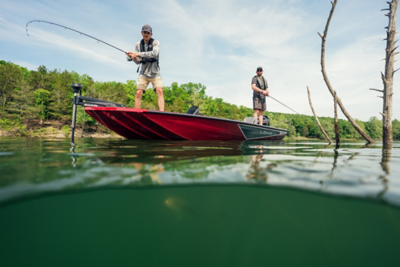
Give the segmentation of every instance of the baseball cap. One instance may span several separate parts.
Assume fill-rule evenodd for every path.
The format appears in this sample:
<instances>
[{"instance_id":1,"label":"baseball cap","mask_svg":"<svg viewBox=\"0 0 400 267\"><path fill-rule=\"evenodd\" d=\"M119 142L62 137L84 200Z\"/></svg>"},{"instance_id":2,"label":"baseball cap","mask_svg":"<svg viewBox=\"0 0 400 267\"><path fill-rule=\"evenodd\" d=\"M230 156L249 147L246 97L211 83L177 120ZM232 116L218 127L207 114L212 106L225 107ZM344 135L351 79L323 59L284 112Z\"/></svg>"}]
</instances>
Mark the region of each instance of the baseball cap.
<instances>
[{"instance_id":1,"label":"baseball cap","mask_svg":"<svg viewBox=\"0 0 400 267\"><path fill-rule=\"evenodd\" d=\"M257 66L257 71L263 71L263 68L259 66L258 68Z\"/></svg>"},{"instance_id":2,"label":"baseball cap","mask_svg":"<svg viewBox=\"0 0 400 267\"><path fill-rule=\"evenodd\" d=\"M146 24L142 27L142 31L144 32L145 31L152 33L152 29L150 25Z\"/></svg>"}]
</instances>

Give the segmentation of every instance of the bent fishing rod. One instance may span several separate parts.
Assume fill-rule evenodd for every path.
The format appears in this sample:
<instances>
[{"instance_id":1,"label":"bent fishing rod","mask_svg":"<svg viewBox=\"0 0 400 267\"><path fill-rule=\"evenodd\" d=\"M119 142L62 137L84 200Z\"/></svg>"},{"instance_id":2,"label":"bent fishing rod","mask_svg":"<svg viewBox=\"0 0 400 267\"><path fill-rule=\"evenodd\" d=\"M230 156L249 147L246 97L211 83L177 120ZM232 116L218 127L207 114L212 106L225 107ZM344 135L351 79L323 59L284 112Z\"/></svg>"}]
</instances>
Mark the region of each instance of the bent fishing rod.
<instances>
[{"instance_id":1,"label":"bent fishing rod","mask_svg":"<svg viewBox=\"0 0 400 267\"><path fill-rule=\"evenodd\" d=\"M48 24L58 26L63 28L66 29L76 32L80 34L88 37L98 41L122 52L125 54L127 54L128 53L123 50L110 44L99 39L84 33L79 31L62 25L47 21L37 20L31 20L33 21L29 21L26 25L26 32L28 36L30 36L28 32L28 25L31 23L35 22L39 22L48 23Z\"/></svg>"},{"instance_id":2,"label":"bent fishing rod","mask_svg":"<svg viewBox=\"0 0 400 267\"><path fill-rule=\"evenodd\" d=\"M269 97L281 104L286 107L298 114L301 115L299 113L287 106L281 102L269 95L268 97Z\"/></svg>"}]
</instances>

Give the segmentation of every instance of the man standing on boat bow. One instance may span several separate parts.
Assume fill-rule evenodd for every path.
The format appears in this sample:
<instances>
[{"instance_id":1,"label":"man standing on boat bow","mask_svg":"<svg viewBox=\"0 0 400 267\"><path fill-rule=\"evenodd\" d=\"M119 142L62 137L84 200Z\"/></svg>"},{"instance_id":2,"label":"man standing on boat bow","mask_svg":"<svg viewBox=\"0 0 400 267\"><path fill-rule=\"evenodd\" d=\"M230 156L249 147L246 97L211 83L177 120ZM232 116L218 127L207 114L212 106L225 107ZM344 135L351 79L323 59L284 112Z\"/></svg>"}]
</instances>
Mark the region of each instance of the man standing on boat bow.
<instances>
[{"instance_id":1,"label":"man standing on boat bow","mask_svg":"<svg viewBox=\"0 0 400 267\"><path fill-rule=\"evenodd\" d=\"M261 126L263 123L263 114L266 109L266 98L269 94L268 85L266 80L263 75L263 71L262 67L257 67L256 73L257 75L253 77L251 87L254 92L253 93L253 106L254 112L253 117L257 119L258 116L258 121Z\"/></svg>"},{"instance_id":2,"label":"man standing on boat bow","mask_svg":"<svg viewBox=\"0 0 400 267\"><path fill-rule=\"evenodd\" d=\"M137 84L137 91L135 101L135 108L141 108L141 101L143 94L150 82L153 84L154 90L157 94L158 98L158 103L160 111L164 111L164 100L162 86L162 81L160 73L159 62L159 53L160 45L159 41L152 38L152 28L147 24L142 27L141 34L143 38L142 40L136 43L135 49L135 53L130 51L126 53L128 56L128 60L132 60L137 64L141 64L141 68Z\"/></svg>"}]
</instances>

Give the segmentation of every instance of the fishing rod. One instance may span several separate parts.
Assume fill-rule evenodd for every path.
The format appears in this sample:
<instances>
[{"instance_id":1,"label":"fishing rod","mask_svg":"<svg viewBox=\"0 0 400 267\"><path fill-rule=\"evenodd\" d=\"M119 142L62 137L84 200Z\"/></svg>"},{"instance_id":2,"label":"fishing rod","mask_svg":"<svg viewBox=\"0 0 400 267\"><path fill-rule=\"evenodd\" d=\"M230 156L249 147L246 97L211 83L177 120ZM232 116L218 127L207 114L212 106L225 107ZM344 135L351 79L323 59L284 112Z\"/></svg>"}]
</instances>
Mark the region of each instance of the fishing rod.
<instances>
[{"instance_id":1,"label":"fishing rod","mask_svg":"<svg viewBox=\"0 0 400 267\"><path fill-rule=\"evenodd\" d=\"M286 107L298 114L301 115L299 113L287 106L281 102L269 95L269 97L281 104Z\"/></svg>"},{"instance_id":2,"label":"fishing rod","mask_svg":"<svg viewBox=\"0 0 400 267\"><path fill-rule=\"evenodd\" d=\"M109 46L118 50L124 53L124 54L128 54L125 51L119 48L114 46L99 39L84 33L79 31L62 25L47 21L37 20L31 20L33 21L29 21L26 25L26 32L28 36L30 36L28 32L28 25L31 23L35 22L39 22L48 23L48 24L57 26L73 31L81 34L98 41Z\"/></svg>"}]
</instances>

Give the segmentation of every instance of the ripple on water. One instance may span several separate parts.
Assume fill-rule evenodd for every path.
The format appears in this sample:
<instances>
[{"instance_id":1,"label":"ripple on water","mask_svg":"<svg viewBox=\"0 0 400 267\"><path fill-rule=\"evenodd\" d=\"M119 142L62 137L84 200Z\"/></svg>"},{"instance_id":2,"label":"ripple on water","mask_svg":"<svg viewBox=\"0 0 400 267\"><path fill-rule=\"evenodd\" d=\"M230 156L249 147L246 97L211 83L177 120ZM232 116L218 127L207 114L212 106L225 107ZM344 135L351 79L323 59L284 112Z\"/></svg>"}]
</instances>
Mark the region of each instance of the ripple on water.
<instances>
[{"instance_id":1,"label":"ripple on water","mask_svg":"<svg viewBox=\"0 0 400 267\"><path fill-rule=\"evenodd\" d=\"M6 196L11 197L15 186L22 185L19 196L24 192L29 195L31 191L39 192L76 190L87 188L114 186L151 186L201 184L256 184L260 186L280 186L315 191L322 193L367 198L384 199L391 203L398 203L400 184L397 177L400 177L400 154L399 143L395 143L389 157L382 157L381 144L367 147L362 142L344 142L337 151L333 145L329 146L324 142L186 142L156 142L125 140L114 140L110 141L93 139L77 143L72 154L69 142L44 141L19 139L14 142L4 142L0 162L1 173L0 180L0 194L7 192ZM25 143L29 149L22 149Z\"/></svg>"}]
</instances>

